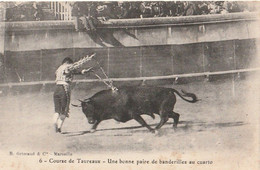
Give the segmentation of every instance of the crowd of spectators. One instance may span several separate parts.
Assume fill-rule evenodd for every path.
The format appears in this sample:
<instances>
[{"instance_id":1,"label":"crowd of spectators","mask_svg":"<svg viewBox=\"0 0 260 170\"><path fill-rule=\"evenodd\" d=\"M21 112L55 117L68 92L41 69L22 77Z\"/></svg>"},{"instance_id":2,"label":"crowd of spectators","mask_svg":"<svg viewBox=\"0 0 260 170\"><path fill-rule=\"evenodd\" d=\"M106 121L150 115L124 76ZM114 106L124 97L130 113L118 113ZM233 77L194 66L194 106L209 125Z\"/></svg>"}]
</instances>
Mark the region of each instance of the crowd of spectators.
<instances>
[{"instance_id":1,"label":"crowd of spectators","mask_svg":"<svg viewBox=\"0 0 260 170\"><path fill-rule=\"evenodd\" d=\"M85 13L88 11L86 6L91 6L92 14L94 10L94 15L98 17L103 17L103 19L111 19L134 18L160 17L181 16L199 15L216 14L221 14L237 12L254 11L255 7L252 3L248 2L236 1L158 1L130 2L132 1L120 2L108 2L78 2L73 4L81 3L78 5L79 9Z\"/></svg>"},{"instance_id":2,"label":"crowd of spectators","mask_svg":"<svg viewBox=\"0 0 260 170\"><path fill-rule=\"evenodd\" d=\"M19 3L15 2L8 2L8 5L6 9L6 15L5 20L8 21L34 21L51 20L55 19L55 17L52 13L48 11L43 11L45 3L37 2L23 2Z\"/></svg>"},{"instance_id":3,"label":"crowd of spectators","mask_svg":"<svg viewBox=\"0 0 260 170\"><path fill-rule=\"evenodd\" d=\"M253 11L257 9L254 3L239 1L142 1L84 1L73 2L71 1L69 2L72 7L72 16L79 18L84 16L86 20L82 18L83 22L87 23L89 22L88 18L91 17L104 20L111 19L122 19L137 18L160 17L166 17L183 16L198 15L217 14L221 14L237 12ZM16 2L9 2L10 6L6 11L6 21L36 21L56 19L54 15L48 14L43 9L42 4L47 4L42 2L21 2L18 6Z\"/></svg>"},{"instance_id":4,"label":"crowd of spectators","mask_svg":"<svg viewBox=\"0 0 260 170\"><path fill-rule=\"evenodd\" d=\"M77 31L81 29L79 25L83 25L83 29L90 31L95 31L95 27L99 22L103 20L114 19L125 19L138 18L161 17L168 17L187 16L196 15L219 14L223 14L228 13L239 12L254 11L256 8L253 3L238 1L143 1L145 2L137 1L123 1L115 2L117 1L103 2L86 1L84 2L75 2L71 3L72 7L72 16L75 22L75 28Z\"/></svg>"}]
</instances>

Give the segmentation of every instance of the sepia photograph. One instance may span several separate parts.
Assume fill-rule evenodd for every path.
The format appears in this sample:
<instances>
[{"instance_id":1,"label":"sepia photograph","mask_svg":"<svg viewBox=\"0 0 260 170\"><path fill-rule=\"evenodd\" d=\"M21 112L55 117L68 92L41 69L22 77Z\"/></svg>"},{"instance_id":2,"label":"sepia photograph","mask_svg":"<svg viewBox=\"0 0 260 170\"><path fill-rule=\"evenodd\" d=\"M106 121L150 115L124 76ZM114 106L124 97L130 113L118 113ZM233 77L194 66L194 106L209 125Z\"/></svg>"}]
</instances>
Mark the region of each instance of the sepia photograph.
<instances>
[{"instance_id":1,"label":"sepia photograph","mask_svg":"<svg viewBox=\"0 0 260 170\"><path fill-rule=\"evenodd\" d=\"M206 170L213 169L220 170L258 170L260 166L260 57L259 49L260 31L260 1L125 1L0 1L0 169L33 169L70 169L183 169Z\"/></svg>"}]
</instances>

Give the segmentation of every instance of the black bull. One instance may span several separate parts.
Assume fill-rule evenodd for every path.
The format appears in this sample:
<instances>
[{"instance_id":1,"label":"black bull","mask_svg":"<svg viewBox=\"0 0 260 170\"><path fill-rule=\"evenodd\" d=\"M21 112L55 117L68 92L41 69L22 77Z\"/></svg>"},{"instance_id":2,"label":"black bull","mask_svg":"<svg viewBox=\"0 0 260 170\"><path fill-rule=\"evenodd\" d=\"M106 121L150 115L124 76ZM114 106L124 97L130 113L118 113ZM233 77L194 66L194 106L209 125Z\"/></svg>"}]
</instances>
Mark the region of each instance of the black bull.
<instances>
[{"instance_id":1,"label":"black bull","mask_svg":"<svg viewBox=\"0 0 260 170\"><path fill-rule=\"evenodd\" d=\"M174 122L172 127L176 128L179 120L179 114L173 111L176 102L176 98L175 93L179 96L184 100L191 103L194 103L198 100L195 94L182 91L183 94L180 94L177 90L169 88L158 87L142 86L137 87L121 87L116 91L108 90L104 90L97 93L91 97L81 102L81 107L83 112L87 118L89 123L94 125L93 126L90 132L94 132L101 121L109 119L114 119L120 122L126 122L133 119L140 123L141 125L147 127L151 132L155 132L144 120L140 115L145 114L149 115L154 119L154 113L159 115L161 119L155 129L159 129L167 122L168 118L173 118ZM183 97L189 97L192 99L190 100Z\"/></svg>"}]
</instances>

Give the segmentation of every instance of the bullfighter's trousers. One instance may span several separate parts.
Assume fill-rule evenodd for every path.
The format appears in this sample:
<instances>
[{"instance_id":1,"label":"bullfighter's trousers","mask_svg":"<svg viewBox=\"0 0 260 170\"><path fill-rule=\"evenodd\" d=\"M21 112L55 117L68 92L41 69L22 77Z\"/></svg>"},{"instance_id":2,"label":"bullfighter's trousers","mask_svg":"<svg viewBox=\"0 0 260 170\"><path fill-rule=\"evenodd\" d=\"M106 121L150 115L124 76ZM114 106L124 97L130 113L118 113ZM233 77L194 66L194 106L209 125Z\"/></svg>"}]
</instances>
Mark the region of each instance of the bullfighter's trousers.
<instances>
[{"instance_id":1,"label":"bullfighter's trousers","mask_svg":"<svg viewBox=\"0 0 260 170\"><path fill-rule=\"evenodd\" d=\"M64 121L66 117L69 117L69 110L70 96L71 92L70 87L69 85L56 85L53 97L54 101L55 111L54 117L55 127L56 128L60 129L61 128Z\"/></svg>"}]
</instances>

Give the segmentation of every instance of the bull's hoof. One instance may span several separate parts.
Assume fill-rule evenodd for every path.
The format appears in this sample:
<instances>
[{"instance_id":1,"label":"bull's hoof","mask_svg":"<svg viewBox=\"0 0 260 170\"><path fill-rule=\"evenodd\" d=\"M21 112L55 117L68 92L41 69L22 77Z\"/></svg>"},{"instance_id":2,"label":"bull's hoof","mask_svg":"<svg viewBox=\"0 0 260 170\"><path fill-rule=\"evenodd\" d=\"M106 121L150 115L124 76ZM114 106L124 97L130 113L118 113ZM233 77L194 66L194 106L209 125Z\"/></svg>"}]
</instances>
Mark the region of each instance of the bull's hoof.
<instances>
[{"instance_id":1,"label":"bull's hoof","mask_svg":"<svg viewBox=\"0 0 260 170\"><path fill-rule=\"evenodd\" d=\"M56 133L61 133L61 129L59 128L57 128L56 131Z\"/></svg>"},{"instance_id":2,"label":"bull's hoof","mask_svg":"<svg viewBox=\"0 0 260 170\"><path fill-rule=\"evenodd\" d=\"M152 133L156 133L156 130L155 129L151 129L150 132Z\"/></svg>"},{"instance_id":3,"label":"bull's hoof","mask_svg":"<svg viewBox=\"0 0 260 170\"><path fill-rule=\"evenodd\" d=\"M173 131L176 132L177 130L177 125L174 125L173 127Z\"/></svg>"},{"instance_id":4,"label":"bull's hoof","mask_svg":"<svg viewBox=\"0 0 260 170\"><path fill-rule=\"evenodd\" d=\"M91 128L90 133L94 133L96 130L97 129L92 129Z\"/></svg>"},{"instance_id":5,"label":"bull's hoof","mask_svg":"<svg viewBox=\"0 0 260 170\"><path fill-rule=\"evenodd\" d=\"M156 129L154 132L155 135L158 135L159 133L158 129L157 131Z\"/></svg>"}]
</instances>

